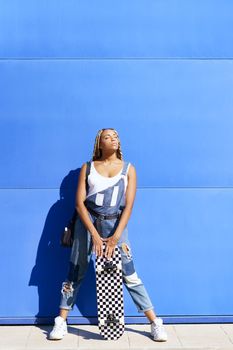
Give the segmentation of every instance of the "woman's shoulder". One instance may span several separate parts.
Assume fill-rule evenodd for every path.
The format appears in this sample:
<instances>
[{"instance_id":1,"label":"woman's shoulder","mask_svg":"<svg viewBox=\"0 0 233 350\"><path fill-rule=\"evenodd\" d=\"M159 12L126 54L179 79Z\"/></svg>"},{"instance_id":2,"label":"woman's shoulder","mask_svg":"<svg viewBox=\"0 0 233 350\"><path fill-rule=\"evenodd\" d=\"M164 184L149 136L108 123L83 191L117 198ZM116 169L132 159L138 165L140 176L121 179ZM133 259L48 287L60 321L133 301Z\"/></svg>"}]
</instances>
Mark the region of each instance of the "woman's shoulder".
<instances>
[{"instance_id":1,"label":"woman's shoulder","mask_svg":"<svg viewBox=\"0 0 233 350\"><path fill-rule=\"evenodd\" d=\"M125 164L126 164L130 167L136 168L135 167L134 163L133 163L129 160L124 160Z\"/></svg>"},{"instance_id":2,"label":"woman's shoulder","mask_svg":"<svg viewBox=\"0 0 233 350\"><path fill-rule=\"evenodd\" d=\"M90 169L91 163L93 161L89 160L87 161L83 163L82 163L81 167L81 171L85 172L85 170L86 172L89 167Z\"/></svg>"},{"instance_id":3,"label":"woman's shoulder","mask_svg":"<svg viewBox=\"0 0 233 350\"><path fill-rule=\"evenodd\" d=\"M126 160L124 161L125 163L125 171L128 176L131 176L135 174L136 172L136 170L134 164L130 161Z\"/></svg>"},{"instance_id":4,"label":"woman's shoulder","mask_svg":"<svg viewBox=\"0 0 233 350\"><path fill-rule=\"evenodd\" d=\"M91 159L86 161L82 164L82 167L86 168L88 166L92 163L92 160Z\"/></svg>"}]
</instances>

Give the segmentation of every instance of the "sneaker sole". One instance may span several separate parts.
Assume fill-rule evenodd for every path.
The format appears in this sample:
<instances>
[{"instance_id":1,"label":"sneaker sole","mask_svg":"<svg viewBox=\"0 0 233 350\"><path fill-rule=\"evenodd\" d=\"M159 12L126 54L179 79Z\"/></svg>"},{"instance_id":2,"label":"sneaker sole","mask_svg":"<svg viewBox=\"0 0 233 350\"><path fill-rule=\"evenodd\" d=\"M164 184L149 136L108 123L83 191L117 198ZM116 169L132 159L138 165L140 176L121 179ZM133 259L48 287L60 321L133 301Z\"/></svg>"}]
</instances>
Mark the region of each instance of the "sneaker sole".
<instances>
[{"instance_id":1,"label":"sneaker sole","mask_svg":"<svg viewBox=\"0 0 233 350\"><path fill-rule=\"evenodd\" d=\"M153 340L159 342L165 342L168 340L166 339L157 339L153 337L152 338Z\"/></svg>"},{"instance_id":2,"label":"sneaker sole","mask_svg":"<svg viewBox=\"0 0 233 350\"><path fill-rule=\"evenodd\" d=\"M69 333L67 332L65 333L64 333L62 337L58 337L50 336L49 334L49 338L48 336L49 340L62 340L65 335Z\"/></svg>"}]
</instances>

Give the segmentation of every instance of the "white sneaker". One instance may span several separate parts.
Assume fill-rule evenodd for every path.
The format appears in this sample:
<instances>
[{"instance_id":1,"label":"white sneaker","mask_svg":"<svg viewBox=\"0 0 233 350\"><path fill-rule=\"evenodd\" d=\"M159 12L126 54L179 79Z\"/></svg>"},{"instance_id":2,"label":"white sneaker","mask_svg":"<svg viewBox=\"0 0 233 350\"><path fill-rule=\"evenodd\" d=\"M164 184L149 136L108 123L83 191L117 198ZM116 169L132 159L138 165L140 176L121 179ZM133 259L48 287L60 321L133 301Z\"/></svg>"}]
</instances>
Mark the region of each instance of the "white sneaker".
<instances>
[{"instance_id":1,"label":"white sneaker","mask_svg":"<svg viewBox=\"0 0 233 350\"><path fill-rule=\"evenodd\" d=\"M49 335L49 339L54 340L58 340L62 339L64 335L68 333L67 330L67 324L65 320L60 316L57 316L55 319L55 323L53 329L50 333Z\"/></svg>"},{"instance_id":2,"label":"white sneaker","mask_svg":"<svg viewBox=\"0 0 233 350\"><path fill-rule=\"evenodd\" d=\"M162 319L157 317L151 324L151 335L155 341L167 341L167 334L163 326L163 321Z\"/></svg>"}]
</instances>

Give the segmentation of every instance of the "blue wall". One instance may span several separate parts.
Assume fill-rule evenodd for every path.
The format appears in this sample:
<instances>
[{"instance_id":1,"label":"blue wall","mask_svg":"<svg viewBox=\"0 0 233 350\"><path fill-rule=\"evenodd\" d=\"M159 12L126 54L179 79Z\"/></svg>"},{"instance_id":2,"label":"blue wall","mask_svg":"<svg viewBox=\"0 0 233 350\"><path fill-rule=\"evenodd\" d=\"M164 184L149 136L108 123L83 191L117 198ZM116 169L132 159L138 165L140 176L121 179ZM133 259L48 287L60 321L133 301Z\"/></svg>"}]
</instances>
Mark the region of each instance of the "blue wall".
<instances>
[{"instance_id":1,"label":"blue wall","mask_svg":"<svg viewBox=\"0 0 233 350\"><path fill-rule=\"evenodd\" d=\"M138 187L134 209L128 225L136 267L149 292L157 313L168 321L194 319L232 319L233 311L232 253L233 201L233 143L232 139L233 121L233 37L233 1L175 1L170 0L132 1L20 1L0 1L0 125L1 129L0 148L1 165L0 186L0 208L2 228L2 241L0 247L0 270L2 284L0 302L0 323L48 322L58 311L61 284L66 275L70 251L58 246L62 229L72 214L79 171L82 163L91 159L96 131L103 127L114 127L119 131L124 159L130 161L137 169ZM70 314L71 320L81 322L95 322L96 310L93 262L91 264L77 300L77 306ZM127 320L146 321L137 311L125 289L125 305Z\"/></svg>"}]
</instances>

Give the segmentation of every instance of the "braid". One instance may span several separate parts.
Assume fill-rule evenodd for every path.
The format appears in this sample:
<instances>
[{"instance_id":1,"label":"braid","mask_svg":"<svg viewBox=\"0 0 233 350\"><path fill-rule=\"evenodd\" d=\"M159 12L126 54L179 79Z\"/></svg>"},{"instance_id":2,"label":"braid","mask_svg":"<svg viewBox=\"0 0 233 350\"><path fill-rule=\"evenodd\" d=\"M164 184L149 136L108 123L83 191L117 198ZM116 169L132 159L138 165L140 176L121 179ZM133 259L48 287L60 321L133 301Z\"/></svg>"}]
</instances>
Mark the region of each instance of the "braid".
<instances>
[{"instance_id":1,"label":"braid","mask_svg":"<svg viewBox=\"0 0 233 350\"><path fill-rule=\"evenodd\" d=\"M102 152L100 148L99 147L101 135L103 131L108 129L112 130L116 133L118 138L119 146L116 152L117 158L120 158L118 159L123 160L123 154L121 148L121 146L119 138L117 131L113 128L102 128L104 129L100 129L97 134L95 140L94 148L93 152L92 161L100 159L102 155Z\"/></svg>"},{"instance_id":2,"label":"braid","mask_svg":"<svg viewBox=\"0 0 233 350\"><path fill-rule=\"evenodd\" d=\"M93 155L92 159L93 161L99 159L101 156L101 150L99 148L100 137L103 131L103 129L99 130L96 136L95 141Z\"/></svg>"}]
</instances>

